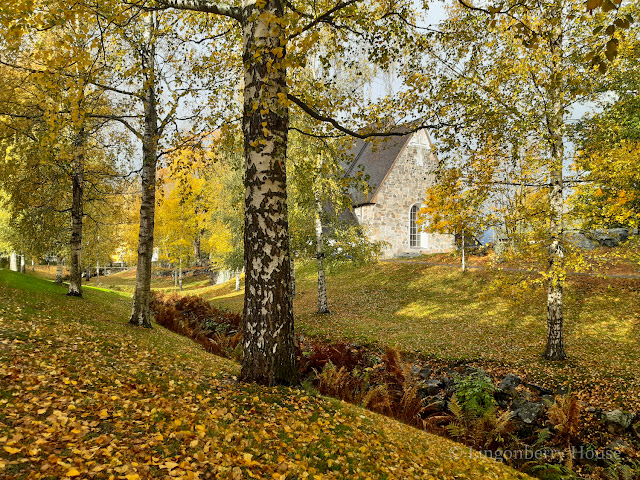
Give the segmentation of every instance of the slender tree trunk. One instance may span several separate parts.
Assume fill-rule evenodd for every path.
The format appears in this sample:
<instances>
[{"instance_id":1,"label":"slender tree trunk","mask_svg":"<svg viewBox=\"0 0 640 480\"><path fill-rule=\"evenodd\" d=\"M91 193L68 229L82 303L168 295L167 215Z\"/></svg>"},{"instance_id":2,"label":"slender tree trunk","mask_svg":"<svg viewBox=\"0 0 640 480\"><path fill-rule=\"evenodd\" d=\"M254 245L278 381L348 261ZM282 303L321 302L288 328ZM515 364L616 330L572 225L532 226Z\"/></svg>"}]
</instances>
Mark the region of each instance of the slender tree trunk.
<instances>
[{"instance_id":1,"label":"slender tree trunk","mask_svg":"<svg viewBox=\"0 0 640 480\"><path fill-rule=\"evenodd\" d=\"M549 229L550 243L548 248L549 256L547 310L547 341L544 357L550 360L564 360L566 357L563 340L563 296L564 270L564 254L561 240L563 228L563 167L564 151L563 136L564 116L563 111L564 107L562 98L563 80L561 60L552 60L553 76L551 87L551 111L549 121L549 133L551 140L550 197L550 220ZM552 54L560 59L562 52L562 34L560 29L552 44ZM557 22L560 28L561 22Z\"/></svg>"},{"instance_id":2,"label":"slender tree trunk","mask_svg":"<svg viewBox=\"0 0 640 480\"><path fill-rule=\"evenodd\" d=\"M155 71L155 17L154 13L148 13L146 19L145 46L141 49L142 63L145 78L144 111L143 158L141 185L142 187L141 198L139 241L135 290L133 300L133 307L130 319L130 324L151 329L151 314L149 305L151 285L151 270L153 251L157 152L158 138L158 120L155 87L156 82Z\"/></svg>"},{"instance_id":3,"label":"slender tree trunk","mask_svg":"<svg viewBox=\"0 0 640 480\"><path fill-rule=\"evenodd\" d=\"M462 236L462 272L465 273L466 271L466 266L465 247L465 235L463 231Z\"/></svg>"},{"instance_id":4,"label":"slender tree trunk","mask_svg":"<svg viewBox=\"0 0 640 480\"><path fill-rule=\"evenodd\" d=\"M179 266L179 272L178 276L179 290L182 291L183 287L182 265L182 262L180 259Z\"/></svg>"},{"instance_id":5,"label":"slender tree trunk","mask_svg":"<svg viewBox=\"0 0 640 480\"><path fill-rule=\"evenodd\" d=\"M84 152L86 141L86 134L83 126L81 127L77 135L74 147L74 162L72 176L72 189L73 187L71 213L72 223L70 243L70 276L69 287L67 295L82 297L82 269L81 271L82 250L84 184L84 162L85 164Z\"/></svg>"},{"instance_id":6,"label":"slender tree trunk","mask_svg":"<svg viewBox=\"0 0 640 480\"><path fill-rule=\"evenodd\" d=\"M235 290L238 291L240 290L240 280L241 270L236 270L235 281L236 279L235 286Z\"/></svg>"},{"instance_id":7,"label":"slender tree trunk","mask_svg":"<svg viewBox=\"0 0 640 480\"><path fill-rule=\"evenodd\" d=\"M60 284L62 284L63 280L63 268L62 259L58 257L57 261L56 270L56 276L55 283Z\"/></svg>"},{"instance_id":8,"label":"slender tree trunk","mask_svg":"<svg viewBox=\"0 0 640 480\"><path fill-rule=\"evenodd\" d=\"M326 314L330 313L328 303L324 262L325 257L324 238L322 220L322 209L319 196L316 192L315 204L316 203L315 229L316 239L316 250L317 272L318 281L317 282L318 304L318 313L322 314Z\"/></svg>"},{"instance_id":9,"label":"slender tree trunk","mask_svg":"<svg viewBox=\"0 0 640 480\"><path fill-rule=\"evenodd\" d=\"M20 273L26 273L26 266L25 255L23 254L21 255L20 256Z\"/></svg>"},{"instance_id":10,"label":"slender tree trunk","mask_svg":"<svg viewBox=\"0 0 640 480\"><path fill-rule=\"evenodd\" d=\"M16 272L20 271L19 270L18 256L16 252L12 251L10 254L10 270Z\"/></svg>"},{"instance_id":11,"label":"slender tree trunk","mask_svg":"<svg viewBox=\"0 0 640 480\"><path fill-rule=\"evenodd\" d=\"M201 251L201 242L200 233L198 233L196 238L194 241L194 254L196 261L196 265L200 267Z\"/></svg>"},{"instance_id":12,"label":"slender tree trunk","mask_svg":"<svg viewBox=\"0 0 640 480\"><path fill-rule=\"evenodd\" d=\"M97 283L100 284L100 270L99 259L96 259L96 267Z\"/></svg>"},{"instance_id":13,"label":"slender tree trunk","mask_svg":"<svg viewBox=\"0 0 640 480\"><path fill-rule=\"evenodd\" d=\"M287 33L284 28L284 0L268 0L264 2L244 2L242 11L244 82L244 112L243 123L245 162L245 222L244 237L246 274L243 319L243 357L240 377L242 381L267 385L284 384L295 384L299 382L294 342L293 304L290 292L290 262L286 194L286 157L288 122L286 72L283 62L285 54Z\"/></svg>"}]
</instances>

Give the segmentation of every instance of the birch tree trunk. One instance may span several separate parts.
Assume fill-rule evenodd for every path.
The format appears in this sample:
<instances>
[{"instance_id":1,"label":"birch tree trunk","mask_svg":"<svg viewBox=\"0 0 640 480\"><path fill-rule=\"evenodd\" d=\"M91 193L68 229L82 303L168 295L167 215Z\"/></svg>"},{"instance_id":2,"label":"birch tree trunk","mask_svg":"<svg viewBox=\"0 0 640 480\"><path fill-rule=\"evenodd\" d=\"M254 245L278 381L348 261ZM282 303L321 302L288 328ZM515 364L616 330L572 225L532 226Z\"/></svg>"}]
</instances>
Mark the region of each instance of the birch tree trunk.
<instances>
[{"instance_id":1,"label":"birch tree trunk","mask_svg":"<svg viewBox=\"0 0 640 480\"><path fill-rule=\"evenodd\" d=\"M246 275L243 320L243 354L241 380L266 385L299 383L294 343L293 304L290 292L290 267L286 191L286 155L289 113L286 103L286 72L283 62L285 54L287 32L283 29L285 0L269 0L262 2L243 1L242 11L244 82L244 112L243 123L245 162L245 223L244 236Z\"/></svg>"},{"instance_id":2,"label":"birch tree trunk","mask_svg":"<svg viewBox=\"0 0 640 480\"><path fill-rule=\"evenodd\" d=\"M564 109L562 93L563 83L562 64L562 44L563 40L561 22L558 22L558 32L551 45L552 58L551 63L553 76L550 83L551 111L549 122L549 129L551 152L550 183L550 220L549 229L550 243L548 249L549 257L547 305L547 340L544 357L550 360L566 360L563 341L563 294L564 272L564 255L561 239L563 227L563 171L564 145L563 141ZM560 4L557 11L562 12Z\"/></svg>"},{"instance_id":3,"label":"birch tree trunk","mask_svg":"<svg viewBox=\"0 0 640 480\"><path fill-rule=\"evenodd\" d=\"M56 276L55 283L58 284L62 284L63 280L63 268L62 259L58 257L57 261L56 270Z\"/></svg>"},{"instance_id":4,"label":"birch tree trunk","mask_svg":"<svg viewBox=\"0 0 640 480\"><path fill-rule=\"evenodd\" d=\"M131 324L151 329L151 314L149 304L150 300L151 266L153 252L156 176L158 133L158 119L155 86L156 82L155 69L155 17L153 13L147 13L146 20L145 44L141 50L141 59L145 79L144 106L144 119L142 181L138 255L135 290L133 298L133 307L130 319Z\"/></svg>"},{"instance_id":5,"label":"birch tree trunk","mask_svg":"<svg viewBox=\"0 0 640 480\"><path fill-rule=\"evenodd\" d=\"M462 236L462 271L463 273L466 272L466 266L465 247L465 235L463 231Z\"/></svg>"},{"instance_id":6,"label":"birch tree trunk","mask_svg":"<svg viewBox=\"0 0 640 480\"><path fill-rule=\"evenodd\" d=\"M317 280L318 300L318 313L322 314L326 314L330 313L328 306L328 302L326 286L326 279L324 262L325 256L324 241L322 219L322 209L319 196L316 192L316 199L315 197L316 207L315 229L316 239L316 250L317 270L318 282Z\"/></svg>"},{"instance_id":7,"label":"birch tree trunk","mask_svg":"<svg viewBox=\"0 0 640 480\"><path fill-rule=\"evenodd\" d=\"M82 297L82 274L81 265L82 257L83 211L84 183L84 162L85 164L84 152L86 140L86 134L83 126L78 132L74 146L74 162L72 174L72 197L71 216L72 222L70 244L70 276L69 287L67 295Z\"/></svg>"},{"instance_id":8,"label":"birch tree trunk","mask_svg":"<svg viewBox=\"0 0 640 480\"><path fill-rule=\"evenodd\" d=\"M19 267L18 256L16 252L12 251L10 254L10 270L15 272L19 272Z\"/></svg>"}]
</instances>

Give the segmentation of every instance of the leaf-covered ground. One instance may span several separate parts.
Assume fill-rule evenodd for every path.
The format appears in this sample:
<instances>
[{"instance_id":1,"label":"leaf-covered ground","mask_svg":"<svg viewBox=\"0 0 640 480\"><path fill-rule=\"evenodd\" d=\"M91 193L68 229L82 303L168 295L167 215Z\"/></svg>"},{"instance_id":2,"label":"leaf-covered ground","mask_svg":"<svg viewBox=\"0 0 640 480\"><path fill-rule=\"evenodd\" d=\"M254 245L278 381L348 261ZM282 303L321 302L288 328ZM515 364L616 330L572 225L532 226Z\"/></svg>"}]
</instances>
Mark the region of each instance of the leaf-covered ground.
<instances>
[{"instance_id":1,"label":"leaf-covered ground","mask_svg":"<svg viewBox=\"0 0 640 480\"><path fill-rule=\"evenodd\" d=\"M636 410L640 398L640 279L569 277L565 292L565 343L569 361L562 363L547 362L541 358L546 336L546 300L543 288L521 289L523 274L472 269L463 275L458 269L414 263L381 263L361 267L342 266L327 275L330 315L316 315L317 296L314 264L308 264L298 270L295 309L297 331L336 340L340 339L394 346L405 352L439 361L463 361L485 367L500 376L512 371L530 380L552 386L568 387L588 405L610 409L619 408ZM188 292L202 295L218 306L234 311L242 310L242 292L234 292L228 284Z\"/></svg>"},{"instance_id":2,"label":"leaf-covered ground","mask_svg":"<svg viewBox=\"0 0 640 480\"><path fill-rule=\"evenodd\" d=\"M126 322L130 299L115 293L85 288L85 299L65 297L65 289L41 280L0 269L0 478L110 478L129 479L155 478L384 479L455 479L526 478L491 460L470 454L466 448L347 404L317 396L304 390L283 388L271 389L235 383L237 365L204 352L189 340L157 327L150 331L128 327Z\"/></svg>"}]
</instances>

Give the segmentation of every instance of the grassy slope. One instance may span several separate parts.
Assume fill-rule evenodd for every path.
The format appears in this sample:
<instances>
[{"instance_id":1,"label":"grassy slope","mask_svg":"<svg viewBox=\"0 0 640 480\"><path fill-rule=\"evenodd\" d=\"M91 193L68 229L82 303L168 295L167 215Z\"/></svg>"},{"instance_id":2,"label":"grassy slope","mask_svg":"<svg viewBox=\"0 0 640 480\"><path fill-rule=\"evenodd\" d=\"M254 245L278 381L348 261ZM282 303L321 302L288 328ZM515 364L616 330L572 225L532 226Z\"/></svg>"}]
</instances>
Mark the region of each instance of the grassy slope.
<instances>
[{"instance_id":1,"label":"grassy slope","mask_svg":"<svg viewBox=\"0 0 640 480\"><path fill-rule=\"evenodd\" d=\"M530 379L551 385L567 384L582 395L587 402L605 407L635 409L640 401L640 298L640 279L602 279L586 277L570 277L565 292L565 327L568 362L556 364L541 359L546 333L545 311L546 301L542 289L524 292L509 287L521 279L518 274L505 274L502 289L495 289L491 284L496 272L473 270L463 274L456 269L413 263L383 263L358 268L346 266L328 275L328 290L331 316L316 315L316 278L313 264L306 265L297 272L297 293L295 304L297 330L308 334L396 346L407 352L414 352L436 359L474 361L503 373L514 370ZM227 309L241 311L243 292L235 292L226 284L192 291Z\"/></svg>"},{"instance_id":2,"label":"grassy slope","mask_svg":"<svg viewBox=\"0 0 640 480\"><path fill-rule=\"evenodd\" d=\"M150 331L128 327L126 323L130 300L120 294L85 287L85 299L65 297L65 289L46 281L0 269L0 478L53 478L68 477L137 479L154 477L243 479L247 478L319 478L379 479L518 478L525 477L487 459L469 458L467 450L451 442L424 433L359 408L294 389L280 388L272 389L236 384L237 365L206 353L190 341L158 327Z\"/></svg>"}]
</instances>

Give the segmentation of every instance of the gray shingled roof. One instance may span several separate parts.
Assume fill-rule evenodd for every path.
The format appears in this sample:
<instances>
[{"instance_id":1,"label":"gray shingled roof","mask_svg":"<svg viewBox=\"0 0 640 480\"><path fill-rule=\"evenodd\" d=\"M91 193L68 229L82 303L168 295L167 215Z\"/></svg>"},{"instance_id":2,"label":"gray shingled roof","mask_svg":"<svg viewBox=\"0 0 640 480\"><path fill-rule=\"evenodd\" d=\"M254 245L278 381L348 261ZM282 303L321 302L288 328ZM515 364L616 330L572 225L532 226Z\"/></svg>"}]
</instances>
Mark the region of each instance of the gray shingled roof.
<instances>
[{"instance_id":1,"label":"gray shingled roof","mask_svg":"<svg viewBox=\"0 0 640 480\"><path fill-rule=\"evenodd\" d=\"M412 135L408 134L400 136L377 137L366 140L357 139L347 156L354 159L349 165L343 165L346 177L354 177L362 169L365 175L369 175L368 183L372 190L368 196L354 189L350 191L354 207L368 203L375 203L375 197L384 179Z\"/></svg>"}]
</instances>

